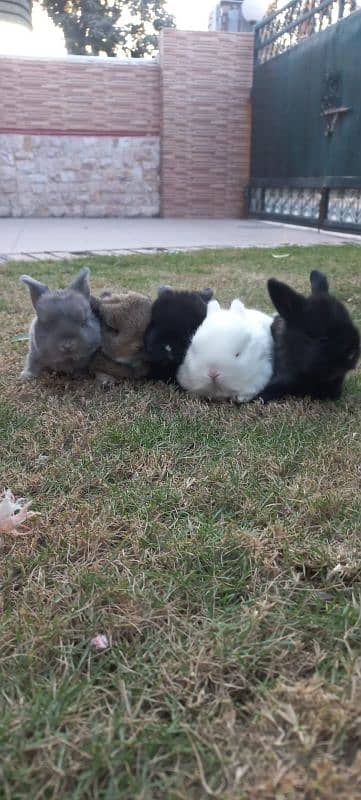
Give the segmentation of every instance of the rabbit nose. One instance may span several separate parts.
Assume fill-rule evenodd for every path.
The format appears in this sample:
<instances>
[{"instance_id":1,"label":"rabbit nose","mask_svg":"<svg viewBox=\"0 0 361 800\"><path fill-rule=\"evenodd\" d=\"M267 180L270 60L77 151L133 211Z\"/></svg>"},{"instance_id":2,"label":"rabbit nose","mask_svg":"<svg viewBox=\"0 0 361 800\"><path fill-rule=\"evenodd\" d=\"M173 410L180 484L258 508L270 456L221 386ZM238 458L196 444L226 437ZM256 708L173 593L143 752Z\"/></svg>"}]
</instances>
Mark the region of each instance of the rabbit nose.
<instances>
[{"instance_id":1,"label":"rabbit nose","mask_svg":"<svg viewBox=\"0 0 361 800\"><path fill-rule=\"evenodd\" d=\"M66 341L61 344L60 349L62 352L67 353L71 352L74 348L74 342L70 341Z\"/></svg>"},{"instance_id":2,"label":"rabbit nose","mask_svg":"<svg viewBox=\"0 0 361 800\"><path fill-rule=\"evenodd\" d=\"M213 380L217 379L218 378L220 374L218 370L215 368L210 368L208 371L208 376Z\"/></svg>"}]
</instances>

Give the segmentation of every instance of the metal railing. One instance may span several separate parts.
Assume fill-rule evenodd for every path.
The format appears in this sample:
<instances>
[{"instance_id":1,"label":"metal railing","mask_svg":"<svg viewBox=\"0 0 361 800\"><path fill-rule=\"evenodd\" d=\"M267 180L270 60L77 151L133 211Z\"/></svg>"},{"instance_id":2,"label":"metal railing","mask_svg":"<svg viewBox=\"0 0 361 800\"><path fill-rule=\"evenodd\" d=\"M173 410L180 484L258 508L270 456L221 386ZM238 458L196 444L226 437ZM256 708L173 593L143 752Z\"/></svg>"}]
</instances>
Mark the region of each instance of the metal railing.
<instances>
[{"instance_id":1,"label":"metal railing","mask_svg":"<svg viewBox=\"0 0 361 800\"><path fill-rule=\"evenodd\" d=\"M294 46L304 39L323 30L357 9L357 0L305 0L291 0L286 5L270 14L267 18L258 23L255 28L255 56L256 64L261 64Z\"/></svg>"}]
</instances>

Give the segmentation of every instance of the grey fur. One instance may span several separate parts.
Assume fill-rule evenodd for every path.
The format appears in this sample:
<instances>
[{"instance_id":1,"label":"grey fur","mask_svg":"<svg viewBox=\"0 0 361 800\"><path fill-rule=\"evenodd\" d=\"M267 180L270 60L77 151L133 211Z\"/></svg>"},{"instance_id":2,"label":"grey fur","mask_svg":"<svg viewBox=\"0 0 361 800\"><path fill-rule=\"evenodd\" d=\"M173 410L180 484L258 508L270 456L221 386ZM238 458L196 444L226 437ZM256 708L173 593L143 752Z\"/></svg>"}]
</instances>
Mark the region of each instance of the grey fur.
<instances>
[{"instance_id":1,"label":"grey fur","mask_svg":"<svg viewBox=\"0 0 361 800\"><path fill-rule=\"evenodd\" d=\"M20 278L29 288L32 301L36 314L30 326L30 339L29 350L21 377L25 379L38 377L45 369L74 375L85 371L91 358L100 345L100 324L90 305L89 269L84 267L66 289L52 290L45 285L26 275Z\"/></svg>"},{"instance_id":2,"label":"grey fur","mask_svg":"<svg viewBox=\"0 0 361 800\"><path fill-rule=\"evenodd\" d=\"M48 286L26 275L22 275L20 280L29 287L30 294L33 306L36 309L37 302L42 294L49 291Z\"/></svg>"}]
</instances>

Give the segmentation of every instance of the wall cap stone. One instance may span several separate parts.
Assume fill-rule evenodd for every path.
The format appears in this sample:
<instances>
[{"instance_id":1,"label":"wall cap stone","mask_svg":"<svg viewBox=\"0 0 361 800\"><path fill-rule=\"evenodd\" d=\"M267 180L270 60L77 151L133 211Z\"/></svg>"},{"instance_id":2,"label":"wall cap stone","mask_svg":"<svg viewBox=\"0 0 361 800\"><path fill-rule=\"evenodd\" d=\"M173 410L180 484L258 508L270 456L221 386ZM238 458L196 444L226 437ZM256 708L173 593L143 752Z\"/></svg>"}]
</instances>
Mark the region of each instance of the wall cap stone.
<instances>
[{"instance_id":1,"label":"wall cap stone","mask_svg":"<svg viewBox=\"0 0 361 800\"><path fill-rule=\"evenodd\" d=\"M24 56L0 54L0 61L33 62L37 62L57 64L65 64L74 63L79 64L106 65L112 67L145 66L149 68L159 67L159 60L158 56L151 59L141 58L126 58L94 56L73 55L61 56Z\"/></svg>"}]
</instances>

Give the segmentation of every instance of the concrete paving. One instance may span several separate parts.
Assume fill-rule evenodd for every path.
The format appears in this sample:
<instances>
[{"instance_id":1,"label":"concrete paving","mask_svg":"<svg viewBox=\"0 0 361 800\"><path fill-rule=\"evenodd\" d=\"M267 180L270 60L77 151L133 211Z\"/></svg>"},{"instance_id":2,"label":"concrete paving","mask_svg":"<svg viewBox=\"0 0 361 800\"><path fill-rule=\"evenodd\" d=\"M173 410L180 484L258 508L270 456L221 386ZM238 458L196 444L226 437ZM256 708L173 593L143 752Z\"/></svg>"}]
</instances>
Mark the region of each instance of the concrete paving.
<instances>
[{"instance_id":1,"label":"concrete paving","mask_svg":"<svg viewBox=\"0 0 361 800\"><path fill-rule=\"evenodd\" d=\"M350 241L361 244L361 235L333 234L323 231L255 220L159 219L27 219L0 219L0 260L4 261L16 258L43 259L47 257L57 258L94 253L104 254L123 252L165 250L186 250L202 248L251 247L275 247L286 245L342 244Z\"/></svg>"}]
</instances>

